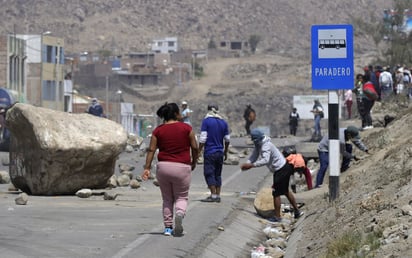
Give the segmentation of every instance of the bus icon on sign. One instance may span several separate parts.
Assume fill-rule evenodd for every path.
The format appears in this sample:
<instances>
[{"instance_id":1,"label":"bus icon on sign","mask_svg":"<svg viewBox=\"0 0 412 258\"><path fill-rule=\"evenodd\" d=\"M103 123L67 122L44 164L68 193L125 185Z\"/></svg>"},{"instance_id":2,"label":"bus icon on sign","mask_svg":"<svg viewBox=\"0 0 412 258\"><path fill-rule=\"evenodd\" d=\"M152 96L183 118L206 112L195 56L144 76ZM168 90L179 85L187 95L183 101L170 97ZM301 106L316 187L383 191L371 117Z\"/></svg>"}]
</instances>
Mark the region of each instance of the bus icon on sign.
<instances>
[{"instance_id":1,"label":"bus icon on sign","mask_svg":"<svg viewBox=\"0 0 412 258\"><path fill-rule=\"evenodd\" d=\"M319 48L321 49L330 48L334 48L338 49L342 48L346 48L346 43L345 39L320 39L319 42Z\"/></svg>"}]
</instances>

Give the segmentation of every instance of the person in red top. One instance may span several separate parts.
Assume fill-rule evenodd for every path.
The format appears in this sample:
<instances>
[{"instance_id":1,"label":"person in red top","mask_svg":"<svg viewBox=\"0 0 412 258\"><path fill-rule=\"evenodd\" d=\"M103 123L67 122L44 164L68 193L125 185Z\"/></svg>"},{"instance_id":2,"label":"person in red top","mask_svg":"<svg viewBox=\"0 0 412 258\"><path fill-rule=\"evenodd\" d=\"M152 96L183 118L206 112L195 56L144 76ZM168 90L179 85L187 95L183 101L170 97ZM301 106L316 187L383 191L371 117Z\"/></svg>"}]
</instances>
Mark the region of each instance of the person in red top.
<instances>
[{"instance_id":1,"label":"person in red top","mask_svg":"<svg viewBox=\"0 0 412 258\"><path fill-rule=\"evenodd\" d=\"M157 159L158 159L156 175L161 192L163 203L163 218L165 227L164 231L164 235L169 236L173 234L175 236L182 236L183 232L182 221L185 215L188 204L188 197L191 178L191 171L195 169L198 156L198 145L192 127L186 123L180 122L181 118L181 114L177 103L166 103L158 109L157 116L163 119L164 123L155 128L152 135L147 153L142 179L147 180L150 176L151 163L152 163L156 150L159 149ZM173 219L175 209L175 224L173 230Z\"/></svg>"}]
</instances>

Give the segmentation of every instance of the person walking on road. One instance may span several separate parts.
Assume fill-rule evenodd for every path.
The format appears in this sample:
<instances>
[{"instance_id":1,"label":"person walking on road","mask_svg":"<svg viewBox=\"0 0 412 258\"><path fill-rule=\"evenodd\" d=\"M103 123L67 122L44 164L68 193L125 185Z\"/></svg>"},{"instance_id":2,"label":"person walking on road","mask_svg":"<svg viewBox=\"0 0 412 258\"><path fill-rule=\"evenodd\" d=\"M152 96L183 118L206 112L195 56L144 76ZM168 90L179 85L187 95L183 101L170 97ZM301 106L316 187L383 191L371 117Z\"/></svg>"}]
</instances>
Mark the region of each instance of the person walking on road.
<instances>
[{"instance_id":1,"label":"person walking on road","mask_svg":"<svg viewBox=\"0 0 412 258\"><path fill-rule=\"evenodd\" d=\"M275 217L269 220L273 222L281 222L281 195L285 195L294 209L294 217L296 219L302 216L303 212L299 210L293 194L289 189L289 181L290 177L294 172L293 166L288 163L283 155L275 145L271 141L270 137L264 135L262 131L256 128L251 131L251 137L255 146L247 162L241 165L241 170L247 170L256 167L267 166L273 174L273 189L272 193L275 211Z\"/></svg>"},{"instance_id":2,"label":"person walking on road","mask_svg":"<svg viewBox=\"0 0 412 258\"><path fill-rule=\"evenodd\" d=\"M172 235L180 237L183 233L182 221L186 213L188 202L189 189L191 181L191 171L195 169L198 157L198 147L192 127L186 123L180 122L181 116L179 108L176 103L166 103L158 109L157 116L163 119L164 123L158 126L152 133L149 147L147 151L146 160L142 177L143 180L147 180L150 176L150 172L151 166L156 150L159 149L157 159L158 159L156 175L163 201L163 205L164 235L168 236ZM174 208L175 210L175 224L173 229L173 222Z\"/></svg>"},{"instance_id":3,"label":"person walking on road","mask_svg":"<svg viewBox=\"0 0 412 258\"><path fill-rule=\"evenodd\" d=\"M208 107L208 112L201 124L201 131L199 139L199 150L201 153L204 148L204 177L210 191L210 196L200 201L204 202L221 202L221 197L220 197L222 181L222 173L223 163L226 159L230 141L229 126L219 113L218 105L210 104Z\"/></svg>"},{"instance_id":4,"label":"person walking on road","mask_svg":"<svg viewBox=\"0 0 412 258\"><path fill-rule=\"evenodd\" d=\"M186 101L182 101L182 113L181 111L182 116L182 120L183 122L188 124L191 125L190 117L192 112L193 111L188 108L188 103Z\"/></svg>"}]
</instances>

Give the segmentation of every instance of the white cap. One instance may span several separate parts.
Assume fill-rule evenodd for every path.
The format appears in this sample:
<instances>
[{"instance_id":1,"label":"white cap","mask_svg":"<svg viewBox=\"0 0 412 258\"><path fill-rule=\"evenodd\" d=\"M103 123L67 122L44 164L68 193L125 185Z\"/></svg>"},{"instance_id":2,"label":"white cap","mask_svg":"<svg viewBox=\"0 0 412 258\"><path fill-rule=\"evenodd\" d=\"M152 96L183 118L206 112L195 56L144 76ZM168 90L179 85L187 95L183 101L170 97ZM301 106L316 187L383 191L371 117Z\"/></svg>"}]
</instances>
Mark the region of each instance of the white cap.
<instances>
[{"instance_id":1,"label":"white cap","mask_svg":"<svg viewBox=\"0 0 412 258\"><path fill-rule=\"evenodd\" d=\"M182 104L183 105L187 105L187 102L186 101L182 101L181 105Z\"/></svg>"}]
</instances>

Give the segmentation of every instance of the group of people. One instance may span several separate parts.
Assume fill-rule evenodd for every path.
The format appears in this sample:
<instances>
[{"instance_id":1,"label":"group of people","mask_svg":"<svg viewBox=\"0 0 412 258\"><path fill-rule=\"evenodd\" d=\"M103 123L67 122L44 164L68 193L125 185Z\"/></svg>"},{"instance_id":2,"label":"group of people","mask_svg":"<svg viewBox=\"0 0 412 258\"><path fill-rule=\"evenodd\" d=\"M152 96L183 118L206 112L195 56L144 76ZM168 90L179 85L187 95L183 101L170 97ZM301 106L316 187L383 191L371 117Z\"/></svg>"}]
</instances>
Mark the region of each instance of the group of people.
<instances>
[{"instance_id":1,"label":"group of people","mask_svg":"<svg viewBox=\"0 0 412 258\"><path fill-rule=\"evenodd\" d=\"M152 162L157 152L156 175L163 202L162 206L164 229L163 234L167 236L173 235L178 237L183 235L183 220L186 214L191 178L191 171L195 169L200 153L203 153L204 161L203 172L206 183L210 191L210 195L200 201L211 203L221 203L222 171L223 163L227 158L230 140L229 126L219 111L218 104L208 104L206 116L202 120L199 139L197 139L191 125L184 118L183 112L187 107L187 102L183 102L181 112L177 103L166 103L159 108L156 113L164 122L153 130L147 152L142 179L147 180L151 175ZM254 148L247 162L240 166L243 171L256 167L265 166L273 173L273 199L275 210L275 216L271 221L280 221L281 195L285 195L294 208L295 219L300 217L304 214L299 210L292 192L289 189L289 179L295 171L295 166L288 162L286 158L271 141L270 137L266 136L260 129L251 129L250 136L254 144ZM189 117L191 112L187 112Z\"/></svg>"},{"instance_id":2,"label":"group of people","mask_svg":"<svg viewBox=\"0 0 412 258\"><path fill-rule=\"evenodd\" d=\"M163 220L165 228L163 234L167 236L173 235L178 237L183 235L183 218L185 217L188 204L188 198L191 179L191 171L195 169L198 160L199 154L203 152L204 162L204 174L205 180L210 191L210 195L201 201L206 202L220 203L221 199L220 195L222 183L222 173L223 163L227 156L230 140L229 127L227 123L219 113L219 107L215 104L210 104L207 108L207 113L202 122L199 140L197 140L189 120L185 119L190 117L190 110L184 115L187 106L187 102L182 102L182 112L180 112L179 106L175 103L166 103L159 108L156 115L163 120L162 124L155 128L152 134L147 152L142 179L147 180L151 174L152 161L157 150L158 150L157 159L158 161L156 175L160 189L163 202L162 208L163 212Z\"/></svg>"}]
</instances>

